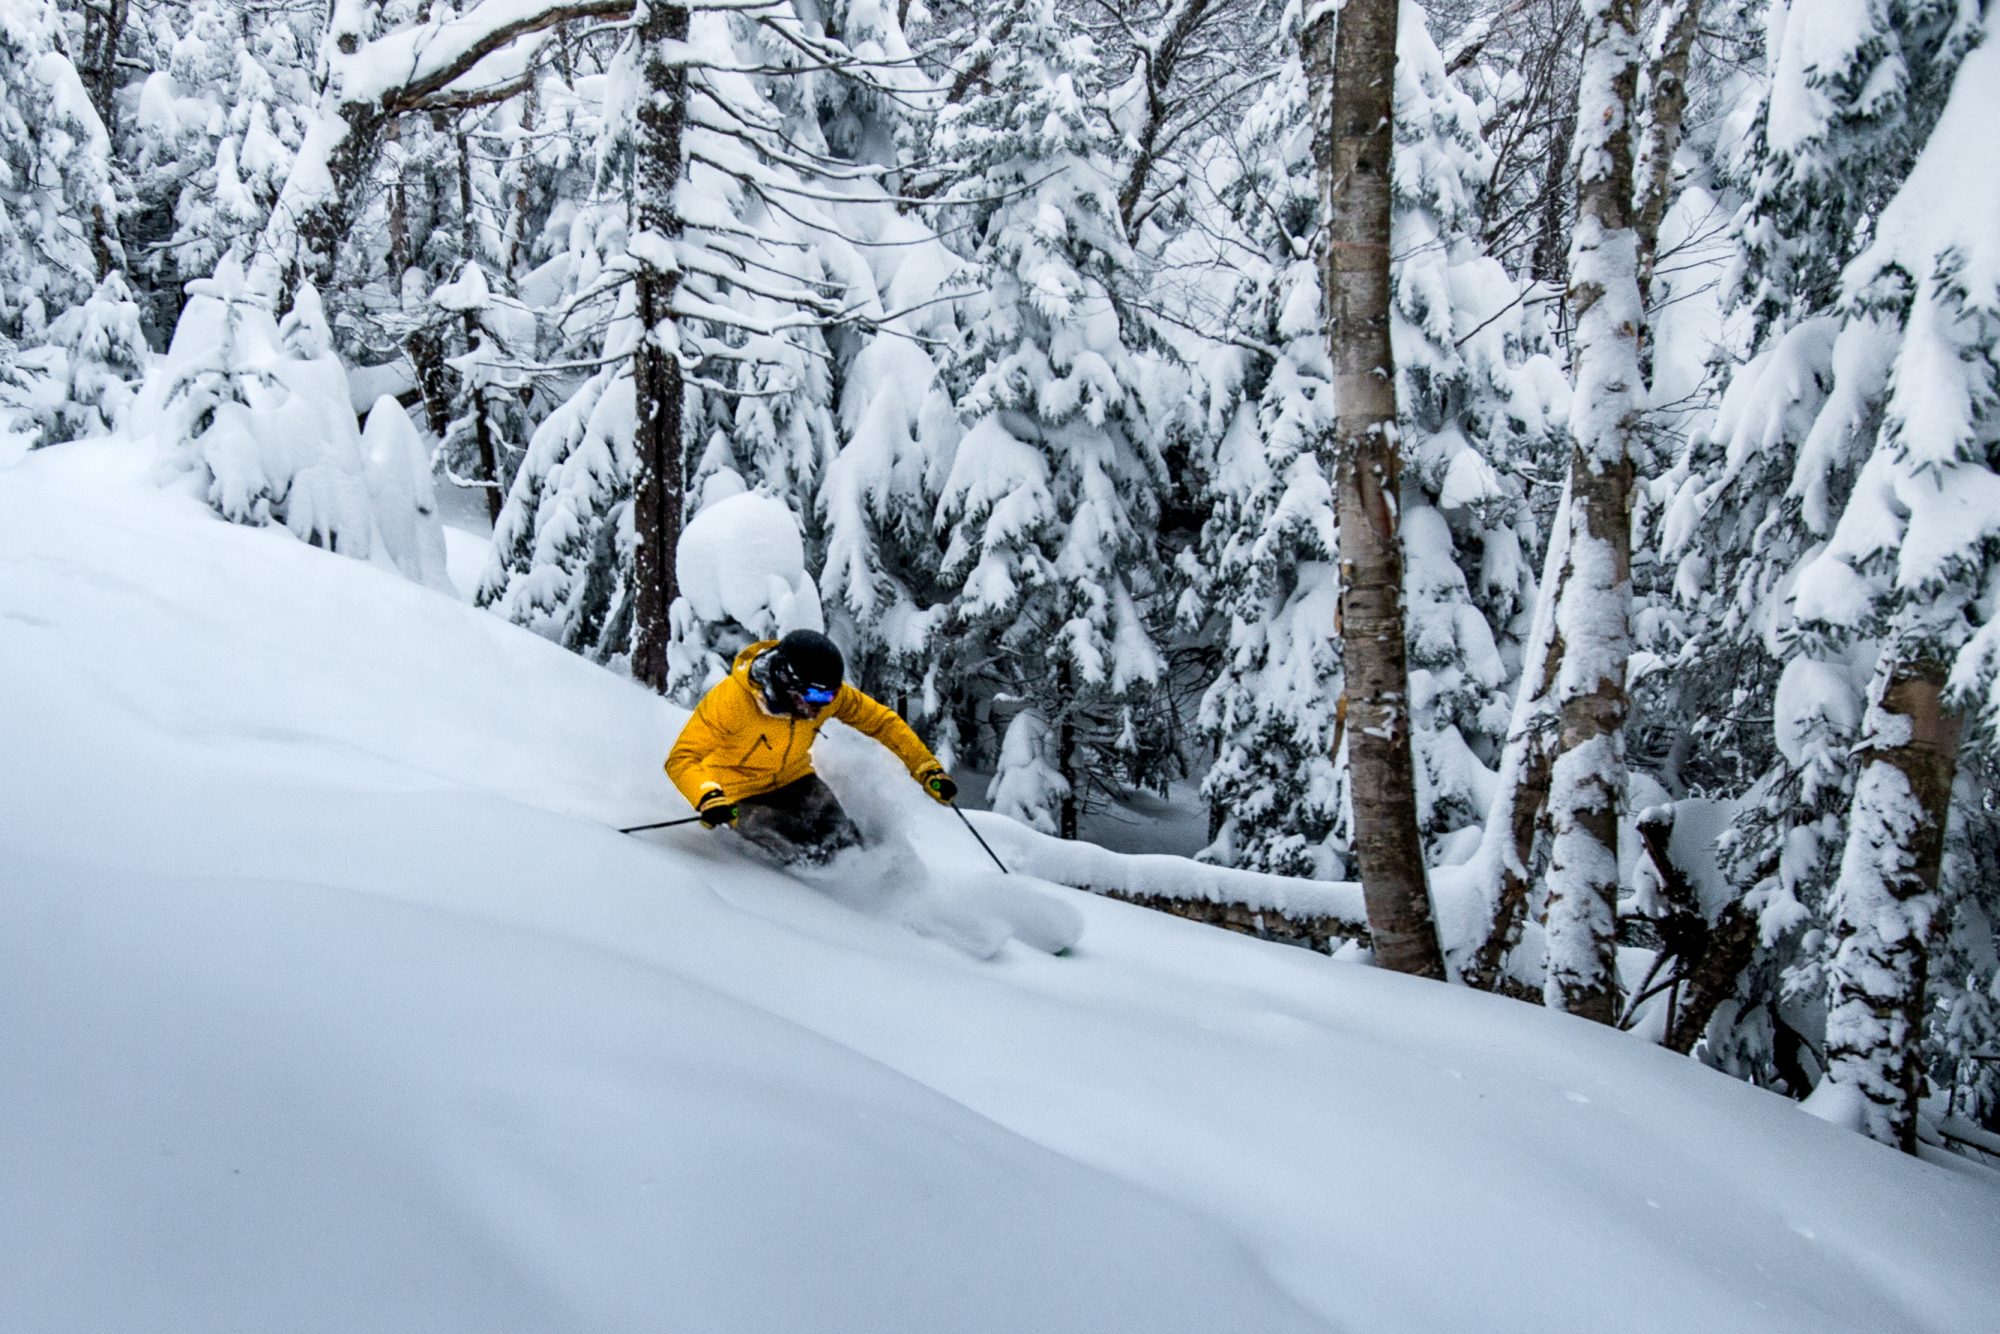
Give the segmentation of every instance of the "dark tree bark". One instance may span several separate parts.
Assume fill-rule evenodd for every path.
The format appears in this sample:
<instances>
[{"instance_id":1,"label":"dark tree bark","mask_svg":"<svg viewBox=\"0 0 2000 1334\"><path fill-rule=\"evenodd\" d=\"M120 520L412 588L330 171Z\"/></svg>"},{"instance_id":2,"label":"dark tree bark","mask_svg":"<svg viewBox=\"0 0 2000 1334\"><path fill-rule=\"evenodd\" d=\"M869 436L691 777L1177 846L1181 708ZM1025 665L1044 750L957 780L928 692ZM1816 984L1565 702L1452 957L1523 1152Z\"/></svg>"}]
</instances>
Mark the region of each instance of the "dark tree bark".
<instances>
[{"instance_id":1,"label":"dark tree bark","mask_svg":"<svg viewBox=\"0 0 2000 1334\"><path fill-rule=\"evenodd\" d=\"M1348 0L1336 22L1328 5L1302 35L1314 110L1315 151L1328 236L1322 267L1336 395L1336 481L1341 571L1341 632L1348 702L1347 748L1355 826L1354 842L1376 960L1393 970L1442 979L1446 975L1426 882L1414 778L1398 517L1400 476L1394 365L1390 339L1390 251L1393 100L1398 0Z\"/></svg>"},{"instance_id":2,"label":"dark tree bark","mask_svg":"<svg viewBox=\"0 0 2000 1334\"><path fill-rule=\"evenodd\" d=\"M408 197L405 168L399 162L388 190L388 222L390 235L389 276L399 299L402 291L402 280L411 263L408 217ZM400 145L401 127L398 121L392 120L384 127L387 142ZM464 142L462 134L459 140L461 167L463 173Z\"/></svg>"},{"instance_id":3,"label":"dark tree bark","mask_svg":"<svg viewBox=\"0 0 2000 1334\"><path fill-rule=\"evenodd\" d=\"M1127 234L1131 233L1156 163L1161 137L1172 109L1167 97L1186 45L1214 9L1214 0L1187 0L1177 11L1172 11L1154 46L1141 52L1144 74L1146 115L1138 130L1136 155L1119 194L1119 209Z\"/></svg>"},{"instance_id":4,"label":"dark tree bark","mask_svg":"<svg viewBox=\"0 0 2000 1334\"><path fill-rule=\"evenodd\" d=\"M1716 923L1709 929L1703 949L1695 959L1684 961L1683 974L1672 1018L1662 1044L1681 1054L1691 1054L1697 1042L1702 1038L1717 1008L1736 993L1739 978L1754 958L1758 937L1757 915L1737 900L1726 905Z\"/></svg>"},{"instance_id":5,"label":"dark tree bark","mask_svg":"<svg viewBox=\"0 0 2000 1334\"><path fill-rule=\"evenodd\" d=\"M496 527L504 504L491 414L486 397L490 390L476 387L471 397L472 420L479 471L478 479L483 485L490 523ZM461 228L460 249L461 265L472 258L478 248L474 222L472 177L468 136L460 128L455 135L459 167L459 185ZM471 349L479 338L479 322L474 312L468 310L460 313L466 348Z\"/></svg>"},{"instance_id":6,"label":"dark tree bark","mask_svg":"<svg viewBox=\"0 0 2000 1334\"><path fill-rule=\"evenodd\" d=\"M1057 768L1065 788L1058 814L1058 834L1063 839L1075 841L1080 833L1080 794L1078 790L1079 770L1077 755L1077 729L1071 702L1074 698L1073 668L1065 659L1058 668L1058 695L1065 702L1056 728Z\"/></svg>"},{"instance_id":7,"label":"dark tree bark","mask_svg":"<svg viewBox=\"0 0 2000 1334\"><path fill-rule=\"evenodd\" d=\"M1669 199L1673 161L1680 145L1688 99L1686 80L1694 42L1699 30L1703 0L1667 0L1658 16L1653 58L1649 71L1650 105L1640 146L1635 206L1639 261L1638 280L1642 302L1648 300L1657 257L1659 231Z\"/></svg>"},{"instance_id":8,"label":"dark tree bark","mask_svg":"<svg viewBox=\"0 0 2000 1334\"><path fill-rule=\"evenodd\" d=\"M405 338L403 346L415 373L416 385L428 427L441 440L448 431L451 419L450 398L451 372L446 362L443 340L432 328L418 327Z\"/></svg>"},{"instance_id":9,"label":"dark tree bark","mask_svg":"<svg viewBox=\"0 0 2000 1334\"><path fill-rule=\"evenodd\" d=\"M1543 196L1536 242L1532 255L1531 276L1558 289L1566 286L1568 245L1567 238L1568 197L1566 185L1574 119L1567 116L1550 139Z\"/></svg>"},{"instance_id":10,"label":"dark tree bark","mask_svg":"<svg viewBox=\"0 0 2000 1334\"><path fill-rule=\"evenodd\" d=\"M118 132L116 93L118 89L117 66L118 49L128 20L130 0L101 0L97 3L84 5L84 25L78 70L99 120L115 143ZM90 240L97 280L101 281L123 262L116 221L100 206L91 207Z\"/></svg>"},{"instance_id":11,"label":"dark tree bark","mask_svg":"<svg viewBox=\"0 0 2000 1334\"><path fill-rule=\"evenodd\" d=\"M635 678L661 693L667 686L668 613L677 591L674 560L683 520L682 427L685 389L672 307L678 274L661 264L661 252L683 232L675 196L682 173L686 96L685 67L670 61L667 43L684 43L690 30L688 9L651 3L637 21L645 94L637 116L637 224L648 243L637 247L636 305L645 333L634 355L633 371L637 414L633 492L634 527L632 664Z\"/></svg>"},{"instance_id":12,"label":"dark tree bark","mask_svg":"<svg viewBox=\"0 0 2000 1334\"><path fill-rule=\"evenodd\" d=\"M1576 384L1572 410L1571 508L1566 569L1555 615L1563 656L1556 689L1562 732L1551 775L1547 1004L1609 1025L1617 1019L1619 984L1615 967L1619 816L1626 796L1625 723L1629 708L1631 504L1634 476L1634 439L1644 396L1638 351L1644 320L1637 285L1637 240L1633 225L1633 112L1637 83L1636 0L1603 0L1587 12L1577 129L1578 210L1570 258L1570 297L1576 320L1572 349Z\"/></svg>"},{"instance_id":13,"label":"dark tree bark","mask_svg":"<svg viewBox=\"0 0 2000 1334\"><path fill-rule=\"evenodd\" d=\"M130 0L99 0L83 5L84 17L83 47L80 72L96 112L107 133L116 139L118 125L116 95L119 86L117 72L118 49L129 18Z\"/></svg>"}]
</instances>

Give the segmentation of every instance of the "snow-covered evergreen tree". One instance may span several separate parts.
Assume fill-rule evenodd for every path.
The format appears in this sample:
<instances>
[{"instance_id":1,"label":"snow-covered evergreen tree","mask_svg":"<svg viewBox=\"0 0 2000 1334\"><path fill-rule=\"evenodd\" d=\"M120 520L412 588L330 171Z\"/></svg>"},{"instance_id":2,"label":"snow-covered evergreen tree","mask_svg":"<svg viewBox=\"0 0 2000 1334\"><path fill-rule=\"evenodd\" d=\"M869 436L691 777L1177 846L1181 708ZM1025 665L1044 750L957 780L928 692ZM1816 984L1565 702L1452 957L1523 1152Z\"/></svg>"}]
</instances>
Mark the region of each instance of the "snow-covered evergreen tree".
<instances>
[{"instance_id":1,"label":"snow-covered evergreen tree","mask_svg":"<svg viewBox=\"0 0 2000 1334\"><path fill-rule=\"evenodd\" d=\"M1844 370L1872 400L1865 455L1851 493L1825 545L1802 570L1797 609L1806 630L1834 643L1874 640L1875 658L1858 744L1854 799L1832 904L1827 1036L1830 1077L1859 1087L1867 1101L1870 1134L1913 1148L1930 951L1943 929L1941 876L1961 732L1961 714L1944 690L1953 662L1995 619L2000 594L2000 242L1991 225L1994 191L1967 187L1991 161L1985 137L2000 106L2000 47L1987 40L1960 64L1949 101L1907 180L1879 218L1871 243L1843 274L1842 339L1863 349Z\"/></svg>"},{"instance_id":2,"label":"snow-covered evergreen tree","mask_svg":"<svg viewBox=\"0 0 2000 1334\"><path fill-rule=\"evenodd\" d=\"M77 71L65 52L61 15L53 0L13 0L0 11L0 337L37 340L57 315L86 299L118 254L116 202L111 186L109 139Z\"/></svg>"},{"instance_id":3,"label":"snow-covered evergreen tree","mask_svg":"<svg viewBox=\"0 0 2000 1334\"><path fill-rule=\"evenodd\" d=\"M141 313L121 273L108 273L87 301L57 318L49 333L63 352L64 378L61 398L42 433L42 443L48 444L108 433L117 425L146 370L150 352L141 327Z\"/></svg>"},{"instance_id":4,"label":"snow-covered evergreen tree","mask_svg":"<svg viewBox=\"0 0 2000 1334\"><path fill-rule=\"evenodd\" d=\"M1451 835L1482 825L1510 713L1508 687L1517 671L1535 592L1534 558L1541 541L1519 477L1548 469L1561 457L1568 386L1543 347L1545 337L1523 286L1482 250L1477 232L1494 156L1481 138L1476 107L1449 79L1418 4L1404 4L1397 67L1392 320L1405 467L1402 517L1410 671L1422 826L1435 854L1457 861Z\"/></svg>"},{"instance_id":5,"label":"snow-covered evergreen tree","mask_svg":"<svg viewBox=\"0 0 2000 1334\"><path fill-rule=\"evenodd\" d=\"M1202 155L1200 177L1216 203L1209 225L1190 233L1183 248L1197 259L1206 236L1226 229L1244 234L1243 250L1217 257L1215 290L1179 294L1191 317L1204 314L1242 339L1194 354L1201 435L1212 442L1205 461L1207 518L1185 615L1216 614L1223 665L1202 699L1198 723L1217 748L1202 789L1215 814L1217 836L1205 855L1234 866L1331 879L1346 872L1339 648L1333 633L1338 605L1337 543L1328 442L1331 391L1318 276L1309 243L1318 215L1303 74L1294 53L1284 66L1282 83L1263 94L1244 116L1233 143L1219 141Z\"/></svg>"},{"instance_id":6,"label":"snow-covered evergreen tree","mask_svg":"<svg viewBox=\"0 0 2000 1334\"><path fill-rule=\"evenodd\" d=\"M1838 295L1841 271L1869 235L1869 223L1897 187L1936 120L1958 61L1979 28L1979 0L1885 0L1857 7L1838 0L1778 0L1766 18L1768 79L1754 115L1751 137L1741 165L1749 197L1738 223L1743 262L1734 282L1758 332L1825 310Z\"/></svg>"},{"instance_id":7,"label":"snow-covered evergreen tree","mask_svg":"<svg viewBox=\"0 0 2000 1334\"><path fill-rule=\"evenodd\" d=\"M1940 113L1972 119L1962 78L1943 112L1943 84L1969 32L1960 15L1917 4L1906 12L1846 12L1809 46L1802 41L1803 6L1773 12L1771 71L1749 144L1753 192L1738 222L1746 258L1736 306L1758 337L1753 356L1733 374L1717 424L1683 460L1665 535L1680 559L1677 592L1693 631L1674 662L1682 698L1703 701L1704 772L1745 792L1724 849L1751 947L1734 992L1708 1025L1708 1059L1801 1096L1820 1068L1786 1058L1786 1043L1826 1048L1836 1074L1866 1094L1873 1133L1907 1144L1920 1065L1937 1057L1943 1033L1977 1031L1986 1012L1981 965L1965 968L1964 935L1945 916L1982 920L1992 912L1948 870L1993 819L1976 801L1957 803L1958 822L1946 824L1958 720L1940 690L1952 659L1979 623L1981 563L1994 560L1990 531L1951 520L1990 476L1992 375L1991 289L1980 295L1975 236L1936 182L1967 174L1974 136L1945 130ZM1922 976L1931 947L1958 949L1949 1013L1921 1011Z\"/></svg>"},{"instance_id":8,"label":"snow-covered evergreen tree","mask_svg":"<svg viewBox=\"0 0 2000 1334\"><path fill-rule=\"evenodd\" d=\"M253 526L279 526L317 547L396 568L412 579L443 586L442 539L427 483L427 461L413 452L414 435L385 420L365 444L355 425L348 383L315 291L303 287L282 322L275 321L233 257L225 260L213 278L195 282L169 352L149 375L135 415L141 430L150 429L160 444L163 476L192 490L225 520Z\"/></svg>"},{"instance_id":9,"label":"snow-covered evergreen tree","mask_svg":"<svg viewBox=\"0 0 2000 1334\"><path fill-rule=\"evenodd\" d=\"M525 414L524 396L532 382L529 368L538 349L535 314L519 302L493 290L483 264L469 259L456 279L429 294L433 305L458 317L465 350L448 361L454 376L449 402L449 421L440 447L439 468L453 483L486 489L490 514L497 520L501 501L516 472L532 427Z\"/></svg>"},{"instance_id":10,"label":"snow-covered evergreen tree","mask_svg":"<svg viewBox=\"0 0 2000 1334\"><path fill-rule=\"evenodd\" d=\"M968 347L954 372L965 433L944 484L939 520L949 535L942 573L959 590L952 607L953 678L970 685L982 676L1037 716L1046 749L1032 761L1035 772L1054 772L1067 791L1028 798L1004 758L993 789L1014 815L1056 809L1055 830L1074 837L1080 811L1098 791L1126 782L1157 780L1165 769L1162 684L1166 663L1151 630L1164 583L1152 540L1163 473L1154 404L1172 387L1163 362L1138 349L1144 338L1116 297L1130 256L1120 224L1104 138L1087 96L1094 69L1088 40L1065 34L1054 6L1041 0L1025 14L989 70L986 88L943 112L937 143L969 170L965 191L980 198L957 211L990 293L969 307Z\"/></svg>"}]
</instances>

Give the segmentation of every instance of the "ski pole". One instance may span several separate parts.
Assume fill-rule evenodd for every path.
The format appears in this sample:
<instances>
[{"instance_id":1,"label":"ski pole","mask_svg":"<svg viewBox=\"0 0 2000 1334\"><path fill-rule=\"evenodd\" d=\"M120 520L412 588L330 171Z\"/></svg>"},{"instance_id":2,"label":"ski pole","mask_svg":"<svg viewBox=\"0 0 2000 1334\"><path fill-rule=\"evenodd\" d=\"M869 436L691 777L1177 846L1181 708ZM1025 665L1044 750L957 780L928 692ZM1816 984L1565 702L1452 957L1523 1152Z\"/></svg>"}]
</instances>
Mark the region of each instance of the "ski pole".
<instances>
[{"instance_id":1,"label":"ski pole","mask_svg":"<svg viewBox=\"0 0 2000 1334\"><path fill-rule=\"evenodd\" d=\"M650 830L674 827L693 823L701 819L701 815L696 815L678 819L626 828L620 828L619 833L630 834Z\"/></svg>"},{"instance_id":2,"label":"ski pole","mask_svg":"<svg viewBox=\"0 0 2000 1334\"><path fill-rule=\"evenodd\" d=\"M957 814L968 830L1004 874L1010 874L1009 870L972 824L965 812L952 803L951 808Z\"/></svg>"}]
</instances>

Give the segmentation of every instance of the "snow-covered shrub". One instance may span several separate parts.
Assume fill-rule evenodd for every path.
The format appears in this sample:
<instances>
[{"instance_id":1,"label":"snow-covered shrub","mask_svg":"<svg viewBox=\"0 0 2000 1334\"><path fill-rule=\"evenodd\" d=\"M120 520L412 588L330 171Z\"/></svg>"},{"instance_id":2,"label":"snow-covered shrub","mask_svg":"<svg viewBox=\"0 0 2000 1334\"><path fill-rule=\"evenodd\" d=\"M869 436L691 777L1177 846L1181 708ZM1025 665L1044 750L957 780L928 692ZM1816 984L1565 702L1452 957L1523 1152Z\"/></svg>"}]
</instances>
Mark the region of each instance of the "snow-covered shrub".
<instances>
[{"instance_id":1,"label":"snow-covered shrub","mask_svg":"<svg viewBox=\"0 0 2000 1334\"><path fill-rule=\"evenodd\" d=\"M64 353L64 391L43 431L42 443L49 444L108 433L116 427L145 373L150 354L141 326L141 313L122 275L114 271L101 282L89 300L61 315L50 328L51 337Z\"/></svg>"},{"instance_id":2,"label":"snow-covered shrub","mask_svg":"<svg viewBox=\"0 0 2000 1334\"><path fill-rule=\"evenodd\" d=\"M150 426L161 447L163 477L192 490L225 520L253 526L281 526L309 544L397 569L414 580L442 585L442 537L427 485L419 486L414 431L401 432L386 418L366 450L356 425L345 370L334 353L315 291L304 287L281 324L246 286L241 266L230 258L212 279L190 283L190 298L165 357L148 376L135 419L135 430Z\"/></svg>"},{"instance_id":3,"label":"snow-covered shrub","mask_svg":"<svg viewBox=\"0 0 2000 1334\"><path fill-rule=\"evenodd\" d=\"M382 395L369 410L361 436L364 475L383 547L395 566L423 585L449 590L443 529L440 523L429 448L407 412L394 397Z\"/></svg>"}]
</instances>

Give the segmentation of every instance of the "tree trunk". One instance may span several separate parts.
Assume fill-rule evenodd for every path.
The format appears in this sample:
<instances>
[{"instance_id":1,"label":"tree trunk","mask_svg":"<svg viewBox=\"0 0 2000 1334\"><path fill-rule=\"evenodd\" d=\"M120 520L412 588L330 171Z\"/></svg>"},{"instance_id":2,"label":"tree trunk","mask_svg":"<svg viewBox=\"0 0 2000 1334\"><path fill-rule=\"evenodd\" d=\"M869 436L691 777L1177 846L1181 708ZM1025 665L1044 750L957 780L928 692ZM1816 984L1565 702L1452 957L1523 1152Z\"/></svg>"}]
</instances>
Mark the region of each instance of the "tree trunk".
<instances>
[{"instance_id":1,"label":"tree trunk","mask_svg":"<svg viewBox=\"0 0 2000 1334\"><path fill-rule=\"evenodd\" d=\"M1536 243L1531 256L1531 275L1535 280L1558 288L1566 286L1567 251L1564 225L1567 215L1567 193L1565 188L1574 120L1565 117L1551 135L1544 179L1544 191Z\"/></svg>"},{"instance_id":2,"label":"tree trunk","mask_svg":"<svg viewBox=\"0 0 2000 1334\"><path fill-rule=\"evenodd\" d=\"M1931 943L1939 926L1939 878L1962 720L1942 705L1948 663L1920 658L1891 665L1880 702L1870 709L1835 902L1827 1039L1829 1077L1859 1089L1866 1100L1866 1128L1873 1138L1914 1153L1922 1072L1919 1050Z\"/></svg>"},{"instance_id":3,"label":"tree trunk","mask_svg":"<svg viewBox=\"0 0 2000 1334\"><path fill-rule=\"evenodd\" d=\"M478 479L483 485L490 523L496 527L504 505L491 414L488 404L489 387L475 385L469 397L479 470ZM459 193L461 228L460 247L460 270L477 255L478 241L473 208L473 191L468 137L461 125L454 131L459 167ZM476 345L480 331L478 318L470 309L461 313L463 334L468 352Z\"/></svg>"},{"instance_id":4,"label":"tree trunk","mask_svg":"<svg viewBox=\"0 0 2000 1334\"><path fill-rule=\"evenodd\" d=\"M406 336L403 347L414 369L416 385L429 429L441 441L448 431L451 420L450 391L450 369L446 362L443 340L432 328L419 327Z\"/></svg>"},{"instance_id":5,"label":"tree trunk","mask_svg":"<svg viewBox=\"0 0 2000 1334\"><path fill-rule=\"evenodd\" d=\"M664 252L683 232L675 195L683 170L683 134L686 111L685 68L670 60L667 45L684 43L689 33L689 11L683 7L654 3L635 19L646 94L637 113L637 227L649 244L635 246L637 311L645 332L634 354L633 372L637 417L635 442L632 670L636 679L663 694L667 685L668 612L677 594L674 560L683 520L682 424L685 390L672 305L678 274L663 264Z\"/></svg>"},{"instance_id":6,"label":"tree trunk","mask_svg":"<svg viewBox=\"0 0 2000 1334\"><path fill-rule=\"evenodd\" d=\"M1065 787L1058 814L1058 836L1066 840L1076 841L1080 833L1080 809L1078 787L1078 767L1076 759L1077 731L1074 719L1074 684L1071 663L1066 659L1059 664L1057 686L1061 702L1056 731L1056 756L1058 773Z\"/></svg>"},{"instance_id":7,"label":"tree trunk","mask_svg":"<svg viewBox=\"0 0 2000 1334\"><path fill-rule=\"evenodd\" d=\"M1575 393L1572 410L1571 506L1567 570L1555 615L1564 653L1555 691L1562 728L1551 777L1552 850L1546 922L1548 951L1547 1004L1609 1024L1619 1008L1615 949L1619 818L1626 793L1624 728L1629 706L1625 679L1630 653L1630 564L1634 437L1643 398L1638 349L1644 320L1637 285L1637 239L1633 226L1633 108L1637 82L1636 0L1598 0L1588 9L1576 133L1578 212L1570 258Z\"/></svg>"},{"instance_id":8,"label":"tree trunk","mask_svg":"<svg viewBox=\"0 0 2000 1334\"><path fill-rule=\"evenodd\" d=\"M395 296L400 300L403 291L402 280L411 263L411 251L409 241L406 177L405 165L398 161L388 189L388 223L390 235L389 274ZM399 145L402 137L400 122L392 119L385 127L385 137L390 144ZM461 174L465 171L465 138L459 135Z\"/></svg>"},{"instance_id":9,"label":"tree trunk","mask_svg":"<svg viewBox=\"0 0 2000 1334\"><path fill-rule=\"evenodd\" d=\"M510 281L517 276L527 242L528 219L531 207L530 172L518 159L513 166L518 174L518 183L506 227L507 237L505 271ZM530 137L536 123L539 87L532 85L524 98L520 126L523 137Z\"/></svg>"},{"instance_id":10,"label":"tree trunk","mask_svg":"<svg viewBox=\"0 0 2000 1334\"><path fill-rule=\"evenodd\" d=\"M1446 975L1426 882L1414 778L1398 517L1400 480L1394 364L1390 340L1390 255L1393 100L1398 0L1348 0L1336 22L1328 5L1303 34L1314 109L1315 150L1329 240L1321 263L1335 378L1337 499L1341 572L1341 634L1349 705L1347 735L1356 853L1376 959L1387 968L1441 979Z\"/></svg>"},{"instance_id":11,"label":"tree trunk","mask_svg":"<svg viewBox=\"0 0 2000 1334\"><path fill-rule=\"evenodd\" d=\"M117 56L129 15L130 0L101 0L82 5L84 13L83 51L80 72L101 124L115 143L118 132L116 95L118 90Z\"/></svg>"},{"instance_id":12,"label":"tree trunk","mask_svg":"<svg viewBox=\"0 0 2000 1334\"><path fill-rule=\"evenodd\" d=\"M1685 1055L1692 1054L1719 1005L1736 993L1739 979L1754 958L1759 936L1758 915L1739 900L1728 903L1709 932L1702 954L1686 966L1679 1001L1662 1043L1670 1049Z\"/></svg>"},{"instance_id":13,"label":"tree trunk","mask_svg":"<svg viewBox=\"0 0 2000 1334\"><path fill-rule=\"evenodd\" d=\"M1642 303L1648 300L1657 256L1659 231L1669 199L1673 161L1679 147L1688 99L1686 80L1694 41L1699 29L1703 0L1666 0L1658 16L1649 72L1650 105L1639 150L1635 205L1639 260L1638 281Z\"/></svg>"}]
</instances>

